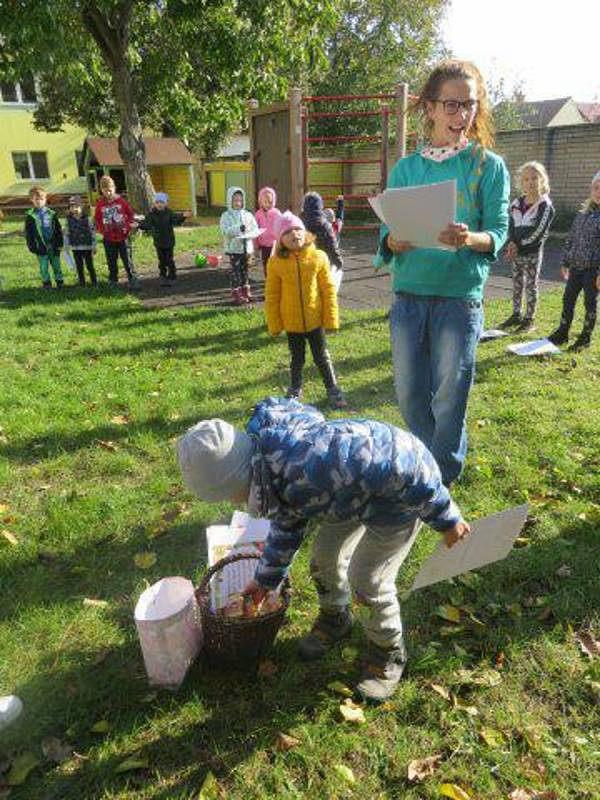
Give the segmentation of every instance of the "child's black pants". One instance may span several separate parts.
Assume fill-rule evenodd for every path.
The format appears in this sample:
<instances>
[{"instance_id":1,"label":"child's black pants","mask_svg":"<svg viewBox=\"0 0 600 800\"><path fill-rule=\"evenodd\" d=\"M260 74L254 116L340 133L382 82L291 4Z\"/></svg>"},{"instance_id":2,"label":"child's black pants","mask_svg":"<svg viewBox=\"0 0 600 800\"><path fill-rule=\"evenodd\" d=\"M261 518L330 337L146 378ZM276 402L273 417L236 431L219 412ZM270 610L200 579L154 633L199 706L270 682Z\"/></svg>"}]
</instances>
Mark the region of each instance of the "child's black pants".
<instances>
[{"instance_id":1,"label":"child's black pants","mask_svg":"<svg viewBox=\"0 0 600 800\"><path fill-rule=\"evenodd\" d=\"M248 284L248 255L244 253L238 254L229 253L231 270L230 275L230 284L232 290L242 288Z\"/></svg>"},{"instance_id":2,"label":"child's black pants","mask_svg":"<svg viewBox=\"0 0 600 800\"><path fill-rule=\"evenodd\" d=\"M133 272L129 249L127 245L127 241L115 242L104 240L104 246L109 272L109 281L118 282L118 268L117 263L119 255L120 256L129 279L131 280L133 276Z\"/></svg>"},{"instance_id":3,"label":"child's black pants","mask_svg":"<svg viewBox=\"0 0 600 800\"><path fill-rule=\"evenodd\" d=\"M584 294L585 316L582 335L590 337L596 323L598 292L596 286L597 270L591 269L581 270L571 269L565 289L560 326L567 330L571 327L576 303L581 290Z\"/></svg>"},{"instance_id":4,"label":"child's black pants","mask_svg":"<svg viewBox=\"0 0 600 800\"><path fill-rule=\"evenodd\" d=\"M174 247L160 247L156 245L155 247L158 259L159 272L162 277L175 278L176 274L176 269L174 259Z\"/></svg>"},{"instance_id":5,"label":"child's black pants","mask_svg":"<svg viewBox=\"0 0 600 800\"><path fill-rule=\"evenodd\" d=\"M85 282L84 263L86 265L92 287L97 285L97 278L94 266L92 250L73 250L73 254L78 276L80 286L85 286Z\"/></svg>"},{"instance_id":6,"label":"child's black pants","mask_svg":"<svg viewBox=\"0 0 600 800\"><path fill-rule=\"evenodd\" d=\"M331 358L327 346L324 328L320 327L306 333L292 332L287 332L288 344L291 356L290 368L291 374L291 389L297 391L301 390L303 379L303 370L305 362L305 356L306 342L308 341L314 361L322 377L325 386L327 390L336 388L336 378Z\"/></svg>"}]
</instances>

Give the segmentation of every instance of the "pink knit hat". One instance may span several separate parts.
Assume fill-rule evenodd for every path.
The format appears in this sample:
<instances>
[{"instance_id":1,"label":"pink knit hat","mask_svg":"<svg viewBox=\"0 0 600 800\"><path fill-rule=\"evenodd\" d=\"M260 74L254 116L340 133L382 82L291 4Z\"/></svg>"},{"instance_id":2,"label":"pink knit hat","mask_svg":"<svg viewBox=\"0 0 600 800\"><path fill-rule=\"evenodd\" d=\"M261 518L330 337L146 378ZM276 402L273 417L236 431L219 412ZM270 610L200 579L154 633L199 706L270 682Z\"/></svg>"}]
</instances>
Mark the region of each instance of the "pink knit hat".
<instances>
[{"instance_id":1,"label":"pink knit hat","mask_svg":"<svg viewBox=\"0 0 600 800\"><path fill-rule=\"evenodd\" d=\"M305 225L301 219L288 210L281 215L275 222L275 233L277 242L280 243L281 238L284 234L292 229L297 228L305 230Z\"/></svg>"}]
</instances>

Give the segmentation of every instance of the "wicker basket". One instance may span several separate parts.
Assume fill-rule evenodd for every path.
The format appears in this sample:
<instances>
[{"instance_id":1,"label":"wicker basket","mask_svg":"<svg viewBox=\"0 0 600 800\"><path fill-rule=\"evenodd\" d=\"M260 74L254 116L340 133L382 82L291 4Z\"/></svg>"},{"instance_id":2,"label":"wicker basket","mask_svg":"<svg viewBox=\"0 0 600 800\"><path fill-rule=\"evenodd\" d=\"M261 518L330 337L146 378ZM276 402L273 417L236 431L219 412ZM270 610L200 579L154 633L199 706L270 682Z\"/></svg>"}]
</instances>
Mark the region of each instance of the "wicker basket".
<instances>
[{"instance_id":1,"label":"wicker basket","mask_svg":"<svg viewBox=\"0 0 600 800\"><path fill-rule=\"evenodd\" d=\"M289 581L286 577L281 589L282 604L280 609L272 613L248 619L228 618L212 611L210 601L210 582L213 576L229 564L246 559L260 559L258 554L235 554L222 559L207 571L196 592L196 597L200 611L203 634L203 649L208 660L213 664L245 667L260 660L273 643L285 616L289 603L291 589Z\"/></svg>"}]
</instances>

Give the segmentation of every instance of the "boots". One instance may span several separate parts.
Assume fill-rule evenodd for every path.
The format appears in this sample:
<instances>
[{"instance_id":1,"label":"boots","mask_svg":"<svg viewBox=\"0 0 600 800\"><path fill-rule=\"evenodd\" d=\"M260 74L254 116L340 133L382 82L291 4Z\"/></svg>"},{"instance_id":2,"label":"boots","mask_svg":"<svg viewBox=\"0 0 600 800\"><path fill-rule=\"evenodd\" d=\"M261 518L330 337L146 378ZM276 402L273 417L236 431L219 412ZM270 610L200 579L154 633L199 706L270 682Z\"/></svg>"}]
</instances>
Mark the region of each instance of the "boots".
<instances>
[{"instance_id":1,"label":"boots","mask_svg":"<svg viewBox=\"0 0 600 800\"><path fill-rule=\"evenodd\" d=\"M577 351L581 350L590 346L591 342L591 338L590 334L586 332L582 332L568 349L570 351Z\"/></svg>"},{"instance_id":2,"label":"boots","mask_svg":"<svg viewBox=\"0 0 600 800\"><path fill-rule=\"evenodd\" d=\"M369 641L368 646L367 659L362 672L360 680L355 689L362 699L375 703L383 702L393 695L405 669L406 661L406 652L403 645L390 649L383 648Z\"/></svg>"},{"instance_id":3,"label":"boots","mask_svg":"<svg viewBox=\"0 0 600 800\"><path fill-rule=\"evenodd\" d=\"M556 346L567 343L568 342L569 334L568 328L563 326L559 326L553 333L548 336L549 341Z\"/></svg>"},{"instance_id":4,"label":"boots","mask_svg":"<svg viewBox=\"0 0 600 800\"><path fill-rule=\"evenodd\" d=\"M347 607L336 611L328 611L321 609L317 618L309 634L299 641L298 652L301 658L306 661L318 660L323 657L332 645L348 637L351 633L353 618Z\"/></svg>"},{"instance_id":5,"label":"boots","mask_svg":"<svg viewBox=\"0 0 600 800\"><path fill-rule=\"evenodd\" d=\"M246 284L246 285L242 287L241 292L242 292L242 296L247 303L251 302L253 299L251 292L251 288L249 284Z\"/></svg>"},{"instance_id":6,"label":"boots","mask_svg":"<svg viewBox=\"0 0 600 800\"><path fill-rule=\"evenodd\" d=\"M347 407L347 402L342 391L337 385L327 390L328 400L330 406L334 409L340 410Z\"/></svg>"},{"instance_id":7,"label":"boots","mask_svg":"<svg viewBox=\"0 0 600 800\"><path fill-rule=\"evenodd\" d=\"M519 325L523 322L523 318L522 318L520 313L514 312L505 320L498 325L499 329L504 330L511 327Z\"/></svg>"},{"instance_id":8,"label":"boots","mask_svg":"<svg viewBox=\"0 0 600 800\"><path fill-rule=\"evenodd\" d=\"M244 305L248 302L243 295L243 289L240 287L231 289L232 303L235 305Z\"/></svg>"},{"instance_id":9,"label":"boots","mask_svg":"<svg viewBox=\"0 0 600 800\"><path fill-rule=\"evenodd\" d=\"M302 400L302 388L289 387L286 391L285 396L288 399Z\"/></svg>"}]
</instances>

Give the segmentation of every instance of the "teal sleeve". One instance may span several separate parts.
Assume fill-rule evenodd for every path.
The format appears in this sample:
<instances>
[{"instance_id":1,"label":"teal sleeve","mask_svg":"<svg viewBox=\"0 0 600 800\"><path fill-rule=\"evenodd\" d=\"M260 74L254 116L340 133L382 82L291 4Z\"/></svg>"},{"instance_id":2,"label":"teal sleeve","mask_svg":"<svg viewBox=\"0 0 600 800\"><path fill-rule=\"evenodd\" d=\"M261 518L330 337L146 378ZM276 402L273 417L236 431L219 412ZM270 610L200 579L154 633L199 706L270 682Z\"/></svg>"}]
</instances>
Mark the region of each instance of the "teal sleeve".
<instances>
[{"instance_id":1,"label":"teal sleeve","mask_svg":"<svg viewBox=\"0 0 600 800\"><path fill-rule=\"evenodd\" d=\"M496 260L498 253L506 241L508 232L509 220L508 212L510 191L510 177L503 160L497 156L492 159L489 154L486 163L481 180L480 187L482 208L481 225L481 231L489 234L492 241L492 251L479 254L487 260L492 261Z\"/></svg>"}]
</instances>

